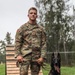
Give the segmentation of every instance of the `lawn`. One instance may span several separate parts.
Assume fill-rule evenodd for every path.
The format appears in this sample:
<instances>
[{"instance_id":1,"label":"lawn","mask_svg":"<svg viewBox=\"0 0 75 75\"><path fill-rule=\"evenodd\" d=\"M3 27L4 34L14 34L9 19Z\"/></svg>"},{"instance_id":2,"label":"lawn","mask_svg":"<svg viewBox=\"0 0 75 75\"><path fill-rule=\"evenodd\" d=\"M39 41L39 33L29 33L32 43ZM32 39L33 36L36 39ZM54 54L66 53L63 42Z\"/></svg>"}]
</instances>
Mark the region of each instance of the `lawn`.
<instances>
[{"instance_id":1,"label":"lawn","mask_svg":"<svg viewBox=\"0 0 75 75\"><path fill-rule=\"evenodd\" d=\"M5 64L0 64L0 75L5 75Z\"/></svg>"},{"instance_id":2,"label":"lawn","mask_svg":"<svg viewBox=\"0 0 75 75\"><path fill-rule=\"evenodd\" d=\"M75 75L75 66L73 67L61 67L61 75ZM44 75L48 75L50 68L49 64L48 66L47 64L46 69L43 69L43 73Z\"/></svg>"},{"instance_id":3,"label":"lawn","mask_svg":"<svg viewBox=\"0 0 75 75\"><path fill-rule=\"evenodd\" d=\"M61 67L61 75L75 75L75 67Z\"/></svg>"},{"instance_id":4,"label":"lawn","mask_svg":"<svg viewBox=\"0 0 75 75\"><path fill-rule=\"evenodd\" d=\"M61 75L75 75L75 67L61 67ZM5 65L3 64L1 65L0 66L0 75L5 75ZM43 69L43 73L44 75L48 75L50 68L48 64L46 67L46 69Z\"/></svg>"}]
</instances>

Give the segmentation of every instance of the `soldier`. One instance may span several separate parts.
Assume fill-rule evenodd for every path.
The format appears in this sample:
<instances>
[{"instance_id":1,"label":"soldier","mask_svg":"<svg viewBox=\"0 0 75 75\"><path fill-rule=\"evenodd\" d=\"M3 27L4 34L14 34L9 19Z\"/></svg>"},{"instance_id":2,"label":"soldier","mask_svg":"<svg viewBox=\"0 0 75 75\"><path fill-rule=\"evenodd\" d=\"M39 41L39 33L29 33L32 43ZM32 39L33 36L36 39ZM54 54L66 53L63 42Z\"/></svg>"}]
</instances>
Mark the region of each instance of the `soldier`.
<instances>
[{"instance_id":1,"label":"soldier","mask_svg":"<svg viewBox=\"0 0 75 75\"><path fill-rule=\"evenodd\" d=\"M35 7L31 7L28 11L28 15L29 21L21 26L17 31L16 33L15 40L15 47L16 53L15 51L15 56L18 62L20 63L21 75L28 75L28 71L29 65L31 70L31 75L38 75L39 71L40 71L40 67L44 60L46 52L46 35L44 31L43 27L41 27L36 23L37 13L37 9Z\"/></svg>"}]
</instances>

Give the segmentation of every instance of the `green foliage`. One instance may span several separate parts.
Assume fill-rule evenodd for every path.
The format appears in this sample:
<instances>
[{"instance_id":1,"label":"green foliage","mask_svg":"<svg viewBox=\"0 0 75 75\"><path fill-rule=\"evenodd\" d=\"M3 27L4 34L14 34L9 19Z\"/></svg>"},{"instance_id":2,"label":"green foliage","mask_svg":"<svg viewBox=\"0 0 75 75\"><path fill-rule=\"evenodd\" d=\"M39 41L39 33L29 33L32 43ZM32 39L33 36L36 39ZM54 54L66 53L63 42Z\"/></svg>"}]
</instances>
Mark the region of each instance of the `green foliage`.
<instances>
[{"instance_id":1,"label":"green foliage","mask_svg":"<svg viewBox=\"0 0 75 75\"><path fill-rule=\"evenodd\" d=\"M6 38L5 39L7 44L12 44L11 40L12 41L13 40L10 35L12 34L8 32L7 31Z\"/></svg>"},{"instance_id":2,"label":"green foliage","mask_svg":"<svg viewBox=\"0 0 75 75\"><path fill-rule=\"evenodd\" d=\"M50 52L57 52L55 51L59 52L63 51L61 52L71 51L75 50L74 46L72 46L73 44L73 37L72 39L73 34L72 32L73 28L72 28L73 26L71 17L73 17L69 15L68 12L70 8L70 5L66 4L70 1L68 0L44 0L46 1L42 0L35 0L35 4L39 11L39 15L40 15L39 19L39 23L44 26L45 26L46 31L47 35L47 51ZM69 59L68 61L68 56L65 52L64 56L65 56L63 60L61 61L65 60L68 65ZM50 60L49 55L50 57L50 53L48 56L48 60Z\"/></svg>"},{"instance_id":3,"label":"green foliage","mask_svg":"<svg viewBox=\"0 0 75 75\"><path fill-rule=\"evenodd\" d=\"M3 62L4 64L5 60L5 50L6 46L5 42L1 40L0 43L0 63Z\"/></svg>"},{"instance_id":4,"label":"green foliage","mask_svg":"<svg viewBox=\"0 0 75 75\"><path fill-rule=\"evenodd\" d=\"M0 63L3 62L4 64L5 60L5 56L6 44L12 44L12 40L13 40L10 35L11 35L8 31L5 38L5 40L0 40ZM5 41L6 39L6 43Z\"/></svg>"},{"instance_id":5,"label":"green foliage","mask_svg":"<svg viewBox=\"0 0 75 75\"><path fill-rule=\"evenodd\" d=\"M40 23L45 25L45 27L47 35L47 41L48 39L47 44L48 49L47 50L51 49L49 50L52 51L58 51L62 49L60 46L60 43L64 44L64 42L65 42L70 38L69 34L70 30L70 26L71 18L67 13L66 15L67 11L68 13L69 7L66 6L66 2L67 0L66 1L62 0L45 0L47 1L39 0L41 1L35 0L35 4L38 8L40 14L40 18L38 19L40 19ZM65 45L63 45L63 49L67 50L66 49L64 46L65 46Z\"/></svg>"}]
</instances>

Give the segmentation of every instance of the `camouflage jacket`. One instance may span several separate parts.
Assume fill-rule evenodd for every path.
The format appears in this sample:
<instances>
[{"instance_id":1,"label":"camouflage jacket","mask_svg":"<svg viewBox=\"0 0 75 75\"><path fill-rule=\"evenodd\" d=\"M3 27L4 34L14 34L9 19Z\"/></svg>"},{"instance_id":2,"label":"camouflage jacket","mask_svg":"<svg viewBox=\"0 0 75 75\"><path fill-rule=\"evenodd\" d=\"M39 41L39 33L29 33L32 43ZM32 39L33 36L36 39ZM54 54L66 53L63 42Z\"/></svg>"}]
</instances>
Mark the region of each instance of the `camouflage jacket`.
<instances>
[{"instance_id":1,"label":"camouflage jacket","mask_svg":"<svg viewBox=\"0 0 75 75\"><path fill-rule=\"evenodd\" d=\"M32 48L34 48L35 49L35 48L40 50L40 57L43 57L44 59L46 52L46 35L43 28L39 26L36 24L37 25L32 25L27 22L27 23L24 24L17 30L15 38L15 48L16 52L15 55L16 58L19 54L20 55L24 56L32 52ZM35 54L36 52L34 49Z\"/></svg>"}]
</instances>

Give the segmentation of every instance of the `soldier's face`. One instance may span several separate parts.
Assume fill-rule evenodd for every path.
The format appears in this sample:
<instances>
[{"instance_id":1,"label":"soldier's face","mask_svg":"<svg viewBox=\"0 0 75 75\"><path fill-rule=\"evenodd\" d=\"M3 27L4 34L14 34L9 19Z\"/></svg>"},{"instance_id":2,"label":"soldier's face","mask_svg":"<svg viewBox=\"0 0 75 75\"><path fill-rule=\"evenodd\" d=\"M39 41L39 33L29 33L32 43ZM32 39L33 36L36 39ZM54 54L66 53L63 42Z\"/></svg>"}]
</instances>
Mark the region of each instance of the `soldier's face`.
<instances>
[{"instance_id":1,"label":"soldier's face","mask_svg":"<svg viewBox=\"0 0 75 75\"><path fill-rule=\"evenodd\" d=\"M34 21L36 20L37 16L37 11L35 10L30 10L28 13L29 20Z\"/></svg>"}]
</instances>

